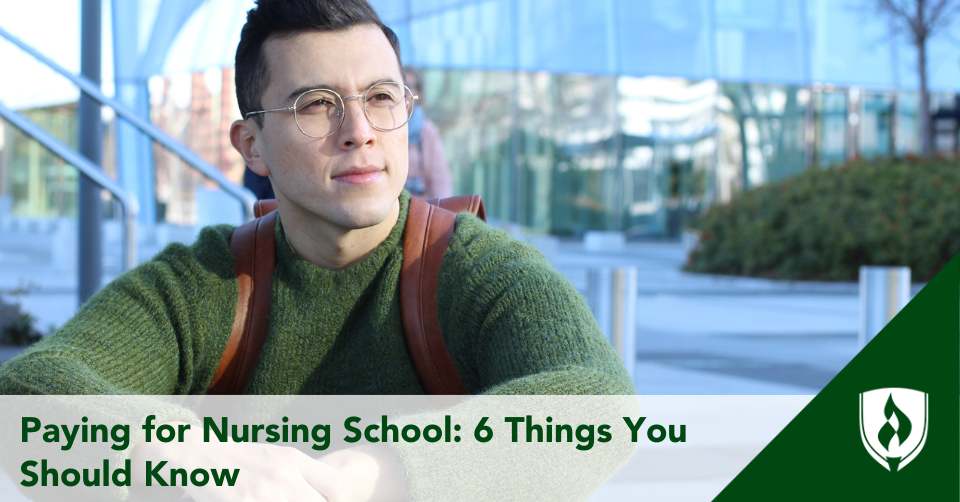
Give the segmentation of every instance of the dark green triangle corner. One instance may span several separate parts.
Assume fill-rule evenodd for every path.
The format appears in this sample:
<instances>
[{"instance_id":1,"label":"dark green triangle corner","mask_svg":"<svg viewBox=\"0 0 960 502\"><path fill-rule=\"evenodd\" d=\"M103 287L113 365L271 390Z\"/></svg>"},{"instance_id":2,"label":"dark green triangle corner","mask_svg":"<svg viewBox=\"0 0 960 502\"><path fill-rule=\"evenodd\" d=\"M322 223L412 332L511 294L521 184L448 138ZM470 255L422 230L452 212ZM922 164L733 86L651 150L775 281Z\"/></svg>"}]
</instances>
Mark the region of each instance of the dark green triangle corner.
<instances>
[{"instance_id":1,"label":"dark green triangle corner","mask_svg":"<svg viewBox=\"0 0 960 502\"><path fill-rule=\"evenodd\" d=\"M794 501L912 500L957 502L960 498L960 336L960 258L958 254L761 452L713 501L720 502L767 501ZM928 439L911 462L898 472L888 471L869 454L860 435L860 392L893 387L915 389L929 394Z\"/></svg>"}]
</instances>

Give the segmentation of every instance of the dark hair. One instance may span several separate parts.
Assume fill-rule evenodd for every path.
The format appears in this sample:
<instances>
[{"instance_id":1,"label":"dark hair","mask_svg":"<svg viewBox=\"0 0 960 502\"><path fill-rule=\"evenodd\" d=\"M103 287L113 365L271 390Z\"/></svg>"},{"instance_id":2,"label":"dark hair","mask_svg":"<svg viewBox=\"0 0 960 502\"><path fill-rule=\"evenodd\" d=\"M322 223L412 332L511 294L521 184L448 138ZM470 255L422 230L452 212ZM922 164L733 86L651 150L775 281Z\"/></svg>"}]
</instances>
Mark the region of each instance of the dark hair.
<instances>
[{"instance_id":1,"label":"dark hair","mask_svg":"<svg viewBox=\"0 0 960 502\"><path fill-rule=\"evenodd\" d=\"M357 25L369 24L380 27L395 52L402 72L399 41L395 33L383 24L374 9L364 0L257 0L257 6L247 12L247 20L242 29L235 59L235 82L239 108L242 116L261 109L261 98L270 80L269 68L263 52L263 44L272 37L285 37L307 31L341 31ZM263 127L262 115L253 116L258 126Z\"/></svg>"}]
</instances>

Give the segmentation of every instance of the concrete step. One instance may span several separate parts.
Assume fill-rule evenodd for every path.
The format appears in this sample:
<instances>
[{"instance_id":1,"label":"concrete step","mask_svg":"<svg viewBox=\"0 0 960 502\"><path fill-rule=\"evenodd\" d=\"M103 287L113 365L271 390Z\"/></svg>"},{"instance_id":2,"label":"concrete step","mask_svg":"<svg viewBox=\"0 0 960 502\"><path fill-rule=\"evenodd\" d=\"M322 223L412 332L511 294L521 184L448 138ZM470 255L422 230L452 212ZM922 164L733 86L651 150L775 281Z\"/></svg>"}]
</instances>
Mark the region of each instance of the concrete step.
<instances>
[{"instance_id":1,"label":"concrete step","mask_svg":"<svg viewBox=\"0 0 960 502\"><path fill-rule=\"evenodd\" d=\"M58 271L69 274L76 274L78 250L77 223L76 219L29 219L4 216L0 218L0 265L50 264ZM199 232L199 227L159 224L153 227L137 227L137 252L138 262L142 262L152 257L170 243L175 242L192 243ZM116 220L104 220L102 227L102 240L101 244L104 271L115 274L121 272L123 245L122 223Z\"/></svg>"}]
</instances>

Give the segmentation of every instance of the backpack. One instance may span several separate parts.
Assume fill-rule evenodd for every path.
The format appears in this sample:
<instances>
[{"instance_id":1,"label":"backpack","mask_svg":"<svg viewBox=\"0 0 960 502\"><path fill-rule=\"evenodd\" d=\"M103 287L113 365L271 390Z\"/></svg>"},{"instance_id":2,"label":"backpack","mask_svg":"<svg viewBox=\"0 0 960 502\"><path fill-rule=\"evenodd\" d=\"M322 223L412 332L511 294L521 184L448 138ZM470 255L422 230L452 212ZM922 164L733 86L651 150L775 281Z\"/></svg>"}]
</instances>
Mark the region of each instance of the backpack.
<instances>
[{"instance_id":1,"label":"backpack","mask_svg":"<svg viewBox=\"0 0 960 502\"><path fill-rule=\"evenodd\" d=\"M479 195L467 195L425 201L411 196L403 240L403 254L400 281L401 313L406 344L421 383L428 394L463 394L467 393L441 335L436 299L437 283L441 261L455 228L456 213L469 211L486 222L484 205ZM239 289L236 315L227 345L207 394L241 394L260 356L268 332L272 278L276 262L275 231L278 203L273 199L258 201L255 206L255 219L236 228L230 238L230 249L236 260L235 268Z\"/></svg>"}]
</instances>

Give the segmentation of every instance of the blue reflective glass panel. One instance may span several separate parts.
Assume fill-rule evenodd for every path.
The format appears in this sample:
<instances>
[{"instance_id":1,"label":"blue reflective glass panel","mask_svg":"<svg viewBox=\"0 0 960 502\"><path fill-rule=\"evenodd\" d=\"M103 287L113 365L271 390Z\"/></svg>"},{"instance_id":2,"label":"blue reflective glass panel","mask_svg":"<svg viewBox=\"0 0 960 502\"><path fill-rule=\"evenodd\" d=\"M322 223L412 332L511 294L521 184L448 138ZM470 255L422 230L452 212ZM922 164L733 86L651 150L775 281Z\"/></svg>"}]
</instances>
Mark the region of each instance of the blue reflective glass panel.
<instances>
[{"instance_id":1,"label":"blue reflective glass panel","mask_svg":"<svg viewBox=\"0 0 960 502\"><path fill-rule=\"evenodd\" d=\"M602 74L617 73L614 7L614 0L598 0L587 3L577 0L517 0L519 62L521 69L532 71L573 72Z\"/></svg>"},{"instance_id":2,"label":"blue reflective glass panel","mask_svg":"<svg viewBox=\"0 0 960 502\"><path fill-rule=\"evenodd\" d=\"M405 65L410 64L415 60L415 56L414 45L411 39L411 32L409 23L405 22L397 22L389 25L390 27L396 34L400 43L402 63Z\"/></svg>"},{"instance_id":3,"label":"blue reflective glass panel","mask_svg":"<svg viewBox=\"0 0 960 502\"><path fill-rule=\"evenodd\" d=\"M480 3L485 0L400 0L404 3L409 3L413 16L424 14L432 14L436 11L448 8L459 7L465 5Z\"/></svg>"},{"instance_id":4,"label":"blue reflective glass panel","mask_svg":"<svg viewBox=\"0 0 960 502\"><path fill-rule=\"evenodd\" d=\"M960 22L955 21L950 28L930 40L928 44L928 73L930 89L936 91L951 91L960 90L960 41ZM912 72L916 76L916 69Z\"/></svg>"},{"instance_id":5,"label":"blue reflective glass panel","mask_svg":"<svg viewBox=\"0 0 960 502\"><path fill-rule=\"evenodd\" d=\"M717 69L719 78L740 81L771 81L795 83L805 82L802 19L799 8L799 0L716 0L715 6Z\"/></svg>"},{"instance_id":6,"label":"blue reflective glass panel","mask_svg":"<svg viewBox=\"0 0 960 502\"><path fill-rule=\"evenodd\" d=\"M810 24L811 81L843 85L857 85L877 87L886 87L894 85L892 66L895 56L891 51L889 26L887 20L871 11L852 9L838 2L808 1L808 15Z\"/></svg>"},{"instance_id":7,"label":"blue reflective glass panel","mask_svg":"<svg viewBox=\"0 0 960 502\"><path fill-rule=\"evenodd\" d=\"M409 15L408 8L408 3L404 0L367 0L370 4L377 12L382 22L387 25L392 27L393 24L407 19Z\"/></svg>"},{"instance_id":8,"label":"blue reflective glass panel","mask_svg":"<svg viewBox=\"0 0 960 502\"><path fill-rule=\"evenodd\" d=\"M481 2L464 4L459 8L442 9L431 14L415 17L410 26L414 58L409 62L421 66L435 66L482 69L510 69L515 67L514 16L511 11L513 2L509 0L489 0Z\"/></svg>"},{"instance_id":9,"label":"blue reflective glass panel","mask_svg":"<svg viewBox=\"0 0 960 502\"><path fill-rule=\"evenodd\" d=\"M697 78L710 76L714 73L708 15L709 0L666 0L655 2L638 2L626 0L619 0L617 5L619 56L620 68L623 74L639 76L648 75L679 76Z\"/></svg>"}]
</instances>

